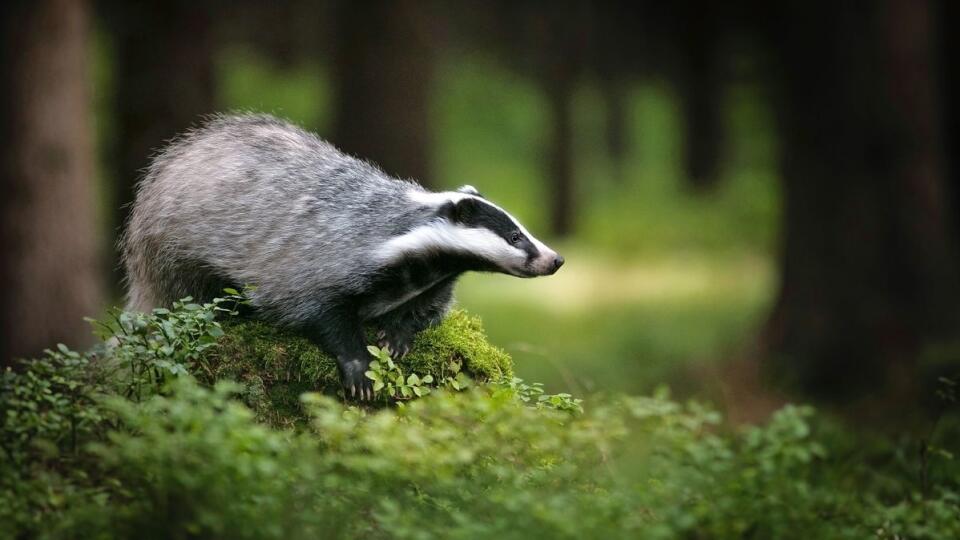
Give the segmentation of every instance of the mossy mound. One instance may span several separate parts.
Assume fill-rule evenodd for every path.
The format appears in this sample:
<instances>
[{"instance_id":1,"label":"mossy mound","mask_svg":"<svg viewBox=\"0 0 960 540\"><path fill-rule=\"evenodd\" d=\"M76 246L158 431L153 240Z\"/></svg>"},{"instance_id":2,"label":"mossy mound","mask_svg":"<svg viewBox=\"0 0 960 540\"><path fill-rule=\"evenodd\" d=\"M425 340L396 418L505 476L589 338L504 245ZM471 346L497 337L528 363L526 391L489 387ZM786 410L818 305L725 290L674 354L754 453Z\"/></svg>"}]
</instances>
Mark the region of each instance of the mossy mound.
<instances>
[{"instance_id":1,"label":"mossy mound","mask_svg":"<svg viewBox=\"0 0 960 540\"><path fill-rule=\"evenodd\" d=\"M200 374L201 378L211 380L232 379L246 385L245 400L263 420L275 425L295 424L301 418L299 396L305 392L317 391L334 395L340 388L336 361L299 333L279 328L259 321L241 319L222 323L226 334L219 340L216 351L208 365L209 372ZM512 360L504 351L488 343L479 318L470 316L461 310L453 310L442 323L421 333L416 337L411 352L404 358L397 361L405 373L415 373L421 376L429 374L439 381L451 364L456 364L477 381L489 381L513 376Z\"/></svg>"}]
</instances>

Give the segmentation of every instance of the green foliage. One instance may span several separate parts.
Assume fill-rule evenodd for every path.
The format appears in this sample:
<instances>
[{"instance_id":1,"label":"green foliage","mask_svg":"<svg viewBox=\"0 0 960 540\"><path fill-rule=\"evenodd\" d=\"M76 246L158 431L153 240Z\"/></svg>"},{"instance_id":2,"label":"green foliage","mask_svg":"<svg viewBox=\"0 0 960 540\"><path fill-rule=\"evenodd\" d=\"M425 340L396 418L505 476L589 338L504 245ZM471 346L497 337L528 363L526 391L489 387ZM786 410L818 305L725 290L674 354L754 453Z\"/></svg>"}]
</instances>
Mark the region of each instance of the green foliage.
<instances>
[{"instance_id":1,"label":"green foliage","mask_svg":"<svg viewBox=\"0 0 960 540\"><path fill-rule=\"evenodd\" d=\"M533 405L538 408L551 408L565 411L583 413L582 399L574 398L570 393L545 394L542 383L527 383L519 378L514 377L509 379L505 378L497 382L498 385L512 392L520 401Z\"/></svg>"},{"instance_id":2,"label":"green foliage","mask_svg":"<svg viewBox=\"0 0 960 540\"><path fill-rule=\"evenodd\" d=\"M387 350L374 346L369 346L368 350L375 359L370 364L366 376L374 381L373 389L377 398L400 401L426 396L431 392L430 386L435 380L433 375L429 373L421 376L413 372L405 376L403 370L391 357ZM445 372L451 372L460 375L460 363L452 362L439 368ZM445 387L453 383L457 384L456 390L460 389L459 381L450 377L440 377L441 382Z\"/></svg>"},{"instance_id":3,"label":"green foliage","mask_svg":"<svg viewBox=\"0 0 960 540\"><path fill-rule=\"evenodd\" d=\"M226 289L226 296L201 305L193 302L193 298L187 297L174 303L171 309L157 308L149 314L112 310L105 321L90 320L109 345L107 356L111 364L119 370L127 370L117 381L125 381L124 396L139 401L143 396L152 394L171 377L185 375L189 372L210 371L205 361L224 333L221 323L215 319L218 313L237 314L238 307L245 302L244 297L235 289Z\"/></svg>"},{"instance_id":4,"label":"green foliage","mask_svg":"<svg viewBox=\"0 0 960 540\"><path fill-rule=\"evenodd\" d=\"M19 362L14 369L7 368L0 376L0 528L0 538L14 537L13 532L30 531L45 524L65 507L79 500L102 497L103 490L91 476L96 474L97 467L87 451L87 444L103 437L110 425L108 412L102 409L98 400L109 391L102 382L103 372L90 355L82 355L59 345L56 351L48 350L43 358Z\"/></svg>"},{"instance_id":5,"label":"green foliage","mask_svg":"<svg viewBox=\"0 0 960 540\"><path fill-rule=\"evenodd\" d=\"M96 405L96 395L103 392L103 388L84 371L90 368L89 359L60 345L57 351L48 351L45 358L21 363L19 373L8 368L0 379L0 445L6 458L15 465L22 466L27 463L30 452L34 449L64 448L74 453L78 452L81 444L102 420Z\"/></svg>"},{"instance_id":6,"label":"green foliage","mask_svg":"<svg viewBox=\"0 0 960 540\"><path fill-rule=\"evenodd\" d=\"M430 373L423 375L412 373L406 374L401 366L392 359L387 350L374 346L369 346L368 350L374 357L366 374L373 382L375 395L379 398L402 406L403 402L428 395L436 388L448 391L457 392L465 391L475 386L475 382L462 370L462 362L455 360L441 365L438 376ZM544 393L543 385L539 383L526 384L522 379L514 377L502 377L493 381L482 381L488 384L484 387L492 392L506 390L520 402L532 405L536 408L548 408L568 412L583 413L582 400L565 393L551 395Z\"/></svg>"},{"instance_id":7,"label":"green foliage","mask_svg":"<svg viewBox=\"0 0 960 540\"><path fill-rule=\"evenodd\" d=\"M336 361L300 334L257 321L241 319L223 322L225 333L197 376L208 384L218 380L230 379L244 384L244 399L255 411L260 419L279 426L290 426L305 420L298 396L305 392L316 391L332 394L341 391ZM513 374L512 360L504 352L488 343L479 320L455 309L438 325L419 334L415 339L410 353L396 364L397 370L404 373L404 385L394 383L389 396L406 399L414 386L421 388L421 395L431 386L443 385L454 366L467 372L459 378L464 381L467 375L478 381L494 381ZM415 386L405 381L413 375L422 383ZM424 384L423 378L434 380ZM375 342L371 333L370 342Z\"/></svg>"},{"instance_id":8,"label":"green foliage","mask_svg":"<svg viewBox=\"0 0 960 540\"><path fill-rule=\"evenodd\" d=\"M256 422L254 413L233 398L243 387L232 383L218 383L211 390L197 385L187 377L174 382L169 396L157 395L140 404L121 399L110 399L107 406L119 416L122 428L92 450L122 488L105 507L95 510L106 519L92 524L94 535L123 538L285 538L293 536L307 538L318 537L325 518L310 511L321 501L316 487L322 481L308 440L292 433L276 431Z\"/></svg>"},{"instance_id":9,"label":"green foliage","mask_svg":"<svg viewBox=\"0 0 960 540\"><path fill-rule=\"evenodd\" d=\"M0 445L0 537L83 538L593 538L947 538L960 536L960 489L954 455L956 418L945 416L923 444L928 453L918 462L915 440L873 442L867 450L850 433L801 406L786 406L763 425L730 431L715 410L697 403L680 404L662 390L649 397L608 396L584 402L566 394L546 395L541 385L506 376L461 385L469 357L445 357L435 372L396 361L374 347L377 364L371 369L385 402L397 401L401 406L360 409L314 391L297 395L299 421L277 422L263 413L271 402L252 400L250 381L230 382L218 377L226 360L219 348L233 327L206 315L234 312L236 298L198 306L187 302L146 316L117 314L107 326L118 329L99 353L79 354L62 347L5 373L0 381Z\"/></svg>"}]
</instances>

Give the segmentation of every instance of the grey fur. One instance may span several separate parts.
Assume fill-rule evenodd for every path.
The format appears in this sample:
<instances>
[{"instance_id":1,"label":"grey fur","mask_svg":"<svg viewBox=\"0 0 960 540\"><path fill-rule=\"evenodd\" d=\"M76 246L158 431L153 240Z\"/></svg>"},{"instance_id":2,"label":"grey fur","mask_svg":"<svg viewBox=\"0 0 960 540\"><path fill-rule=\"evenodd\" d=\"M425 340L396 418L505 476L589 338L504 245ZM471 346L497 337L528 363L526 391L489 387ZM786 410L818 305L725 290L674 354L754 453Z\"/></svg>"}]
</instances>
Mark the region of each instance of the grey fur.
<instances>
[{"instance_id":1,"label":"grey fur","mask_svg":"<svg viewBox=\"0 0 960 540\"><path fill-rule=\"evenodd\" d=\"M322 309L330 291L363 293L377 268L370 266L371 252L392 236L425 220L430 209L413 204L403 193L420 185L390 178L369 163L347 156L312 134L267 115L218 116L178 140L155 157L140 185L122 248L128 276L130 309L145 311L187 295L202 296L221 275L235 283L257 285L252 301L270 320L295 326Z\"/></svg>"},{"instance_id":2,"label":"grey fur","mask_svg":"<svg viewBox=\"0 0 960 540\"><path fill-rule=\"evenodd\" d=\"M223 286L255 285L250 299L259 317L282 325L301 328L338 359L345 387L365 397L373 396L369 380L362 376L369 361L361 325L375 325L392 351L404 353L415 333L439 321L449 308L455 279L465 270L500 270L467 254L428 253L387 264L376 256L387 241L442 218L439 207L409 194L413 192L429 193L416 183L394 179L367 162L348 156L314 135L269 115L212 116L204 125L176 140L154 158L140 186L121 247L128 277L128 309L147 311L189 295L204 301L222 292ZM530 257L534 275L550 274L563 263L560 257L545 248L538 258ZM450 202L446 211L455 216L458 205ZM464 193L477 194L474 188L464 188Z\"/></svg>"}]
</instances>

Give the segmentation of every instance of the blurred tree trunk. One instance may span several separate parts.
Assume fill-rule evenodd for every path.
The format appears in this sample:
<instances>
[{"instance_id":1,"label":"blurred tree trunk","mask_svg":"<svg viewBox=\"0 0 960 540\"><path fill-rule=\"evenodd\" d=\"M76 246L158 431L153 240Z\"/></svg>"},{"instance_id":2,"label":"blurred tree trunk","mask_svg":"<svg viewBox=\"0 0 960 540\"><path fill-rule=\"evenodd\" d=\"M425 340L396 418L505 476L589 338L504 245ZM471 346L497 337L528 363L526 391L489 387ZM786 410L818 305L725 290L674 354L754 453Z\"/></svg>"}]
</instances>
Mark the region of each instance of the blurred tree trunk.
<instances>
[{"instance_id":1,"label":"blurred tree trunk","mask_svg":"<svg viewBox=\"0 0 960 540\"><path fill-rule=\"evenodd\" d=\"M0 366L17 357L31 357L61 342L76 348L91 343L91 331L83 316L96 316L103 305L94 202L88 49L89 45L88 3L77 0L8 0L0 6L2 50L0 57L0 108L0 160L2 187L0 198L0 281L4 288L0 309Z\"/></svg>"},{"instance_id":2,"label":"blurred tree trunk","mask_svg":"<svg viewBox=\"0 0 960 540\"><path fill-rule=\"evenodd\" d=\"M775 373L805 392L823 398L850 399L870 395L888 402L916 397L920 381L917 360L923 346L940 339L957 339L959 298L955 232L943 174L939 117L930 29L930 5L927 1L891 0L865 10L839 3L805 3L780 6L782 19L769 26L780 33L768 37L775 48L781 86L778 106L783 133L784 231L781 291L765 335Z\"/></svg>"},{"instance_id":3,"label":"blurred tree trunk","mask_svg":"<svg viewBox=\"0 0 960 540\"><path fill-rule=\"evenodd\" d=\"M566 70L562 70L549 80L546 87L550 117L552 121L547 159L548 161L547 172L550 183L548 187L551 203L551 232L559 237L571 234L574 227L574 203L573 132L572 103L574 84L573 74Z\"/></svg>"},{"instance_id":4,"label":"blurred tree trunk","mask_svg":"<svg viewBox=\"0 0 960 540\"><path fill-rule=\"evenodd\" d=\"M624 183L625 165L630 142L628 125L629 119L628 86L626 81L622 80L619 75L612 75L608 78L602 78L600 82L600 90L604 100L606 121L605 122L605 141L613 169L612 173L614 180L619 183Z\"/></svg>"},{"instance_id":5,"label":"blurred tree trunk","mask_svg":"<svg viewBox=\"0 0 960 540\"><path fill-rule=\"evenodd\" d=\"M429 109L434 67L433 29L430 15L431 3L412 0L399 0L391 2L343 0L336 7L336 33L334 75L335 92L333 141L345 152L376 163L388 174L417 180L425 185L431 185L431 128L429 120Z\"/></svg>"},{"instance_id":6,"label":"blurred tree trunk","mask_svg":"<svg viewBox=\"0 0 960 540\"><path fill-rule=\"evenodd\" d=\"M202 119L201 115L214 112L214 65L213 6L210 2L197 3L186 0L148 0L140 2L128 2L124 0L105 0L103 4L103 15L112 39L115 59L116 147L112 149L114 168L114 190L112 230L118 234L126 222L136 184L151 155L167 141ZM113 249L114 284L118 284L122 275L118 251Z\"/></svg>"},{"instance_id":7,"label":"blurred tree trunk","mask_svg":"<svg viewBox=\"0 0 960 540\"><path fill-rule=\"evenodd\" d=\"M591 62L596 68L599 79L599 87L605 106L605 142L612 166L613 179L619 183L624 183L625 164L630 144L629 121L629 83L632 72L640 69L639 52L648 49L630 40L634 34L641 33L636 27L637 14L632 12L635 7L622 3L611 2L593 4L594 41Z\"/></svg>"},{"instance_id":8,"label":"blurred tree trunk","mask_svg":"<svg viewBox=\"0 0 960 540\"><path fill-rule=\"evenodd\" d=\"M536 73L547 99L547 109L551 123L546 156L546 167L550 205L550 218L551 232L557 236L565 236L574 232L576 217L576 192L574 162L574 149L573 100L577 81L583 69L589 40L590 12L585 2L560 2L550 10L538 9L534 3L526 7L526 15L529 19L527 32L531 35Z\"/></svg>"},{"instance_id":9,"label":"blurred tree trunk","mask_svg":"<svg viewBox=\"0 0 960 540\"><path fill-rule=\"evenodd\" d=\"M938 49L941 72L939 77L944 114L942 115L944 126L946 163L954 209L960 209L960 66L957 61L960 57L960 34L957 30L960 19L960 3L953 1L941 1L936 4L935 18L938 23L935 33L938 40ZM954 211L956 234L960 237L960 211Z\"/></svg>"},{"instance_id":10,"label":"blurred tree trunk","mask_svg":"<svg viewBox=\"0 0 960 540\"><path fill-rule=\"evenodd\" d=\"M722 87L718 49L720 45L720 14L713 3L704 3L686 0L677 5L679 24L677 34L669 37L675 39L676 35L686 36L679 45L678 75L684 131L686 178L692 188L701 192L713 188L719 179L721 139L723 135L722 124Z\"/></svg>"}]
</instances>

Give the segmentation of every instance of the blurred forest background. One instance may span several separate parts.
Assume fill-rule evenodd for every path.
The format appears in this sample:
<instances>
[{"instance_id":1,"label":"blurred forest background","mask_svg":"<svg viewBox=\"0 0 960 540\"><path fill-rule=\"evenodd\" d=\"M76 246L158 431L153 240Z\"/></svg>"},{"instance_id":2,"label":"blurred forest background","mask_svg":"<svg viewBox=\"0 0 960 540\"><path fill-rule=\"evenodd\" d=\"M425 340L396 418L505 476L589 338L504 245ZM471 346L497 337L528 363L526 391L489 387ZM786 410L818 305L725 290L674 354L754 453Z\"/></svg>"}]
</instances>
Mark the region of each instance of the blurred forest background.
<instances>
[{"instance_id":1,"label":"blurred forest background","mask_svg":"<svg viewBox=\"0 0 960 540\"><path fill-rule=\"evenodd\" d=\"M136 183L152 152L206 114L234 110L266 111L291 119L389 172L440 189L470 183L515 213L536 234L557 245L569 261L557 276L531 281L489 275L469 275L458 288L459 303L483 317L492 341L515 356L520 376L546 383L549 390L646 392L663 381L685 393L709 396L742 420L762 414L792 392L865 416L922 408L938 376L954 374L960 365L960 241L956 1L888 0L873 2L703 2L365 1L9 0L3 2L0 71L0 206L0 363L61 343L80 348L93 339L84 319L122 302L122 279L114 246Z\"/></svg>"}]
</instances>

